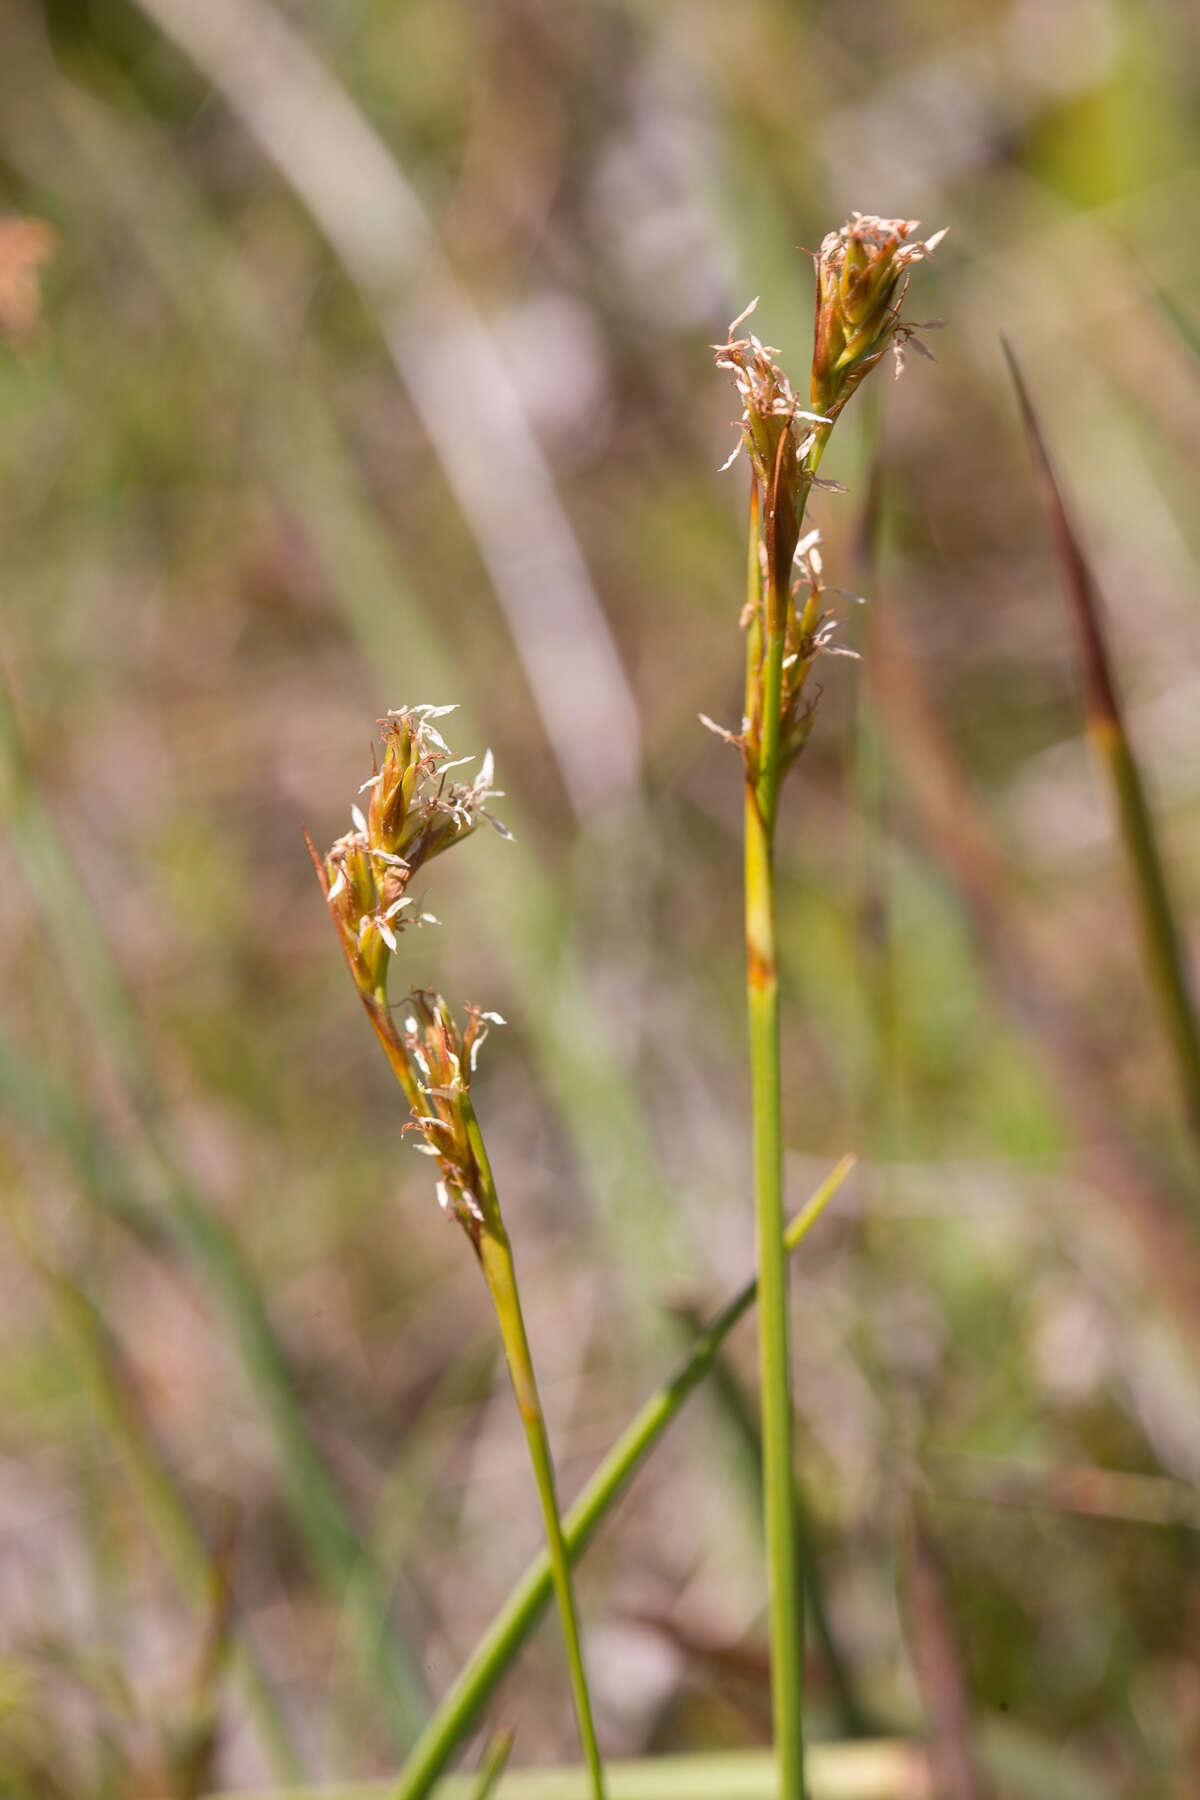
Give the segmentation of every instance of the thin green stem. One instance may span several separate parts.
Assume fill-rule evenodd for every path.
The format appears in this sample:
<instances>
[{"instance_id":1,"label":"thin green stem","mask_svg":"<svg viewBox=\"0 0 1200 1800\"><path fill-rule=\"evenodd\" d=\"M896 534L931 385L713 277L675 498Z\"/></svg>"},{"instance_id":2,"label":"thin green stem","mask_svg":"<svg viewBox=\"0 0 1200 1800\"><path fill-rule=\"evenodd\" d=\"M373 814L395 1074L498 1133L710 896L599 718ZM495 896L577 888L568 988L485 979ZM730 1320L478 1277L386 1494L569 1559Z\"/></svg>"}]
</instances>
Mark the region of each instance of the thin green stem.
<instances>
[{"instance_id":1,"label":"thin green stem","mask_svg":"<svg viewBox=\"0 0 1200 1800\"><path fill-rule=\"evenodd\" d=\"M783 766L781 747L784 672L793 553L814 476L830 434L827 425L814 431L804 461L787 476L791 437L781 439L769 493L760 496L756 480L751 498L747 562L747 701L749 757L745 797L745 916L756 1231L760 1285L760 1379L763 1434L764 1533L766 1542L773 1721L782 1800L802 1800L805 1792L803 1727L804 1599L798 1548L783 1201L782 1095L775 881L775 823ZM801 642L813 630L815 595L800 621Z\"/></svg>"},{"instance_id":2,"label":"thin green stem","mask_svg":"<svg viewBox=\"0 0 1200 1800\"><path fill-rule=\"evenodd\" d=\"M767 1563L772 1705L782 1800L804 1800L803 1704L803 1598L797 1553L787 1286L784 1244L782 1106L775 903L774 828L780 773L779 744L787 595L779 593L780 574L770 556L764 604L759 604L762 583L757 564L759 536L757 504L750 514L752 615L762 619L759 669L748 666L747 686L757 689L756 754L753 780L747 778L745 802L745 916L759 1302L760 1381L763 1427L764 1523ZM759 653L758 633L750 631L748 659Z\"/></svg>"},{"instance_id":3,"label":"thin green stem","mask_svg":"<svg viewBox=\"0 0 1200 1800\"><path fill-rule=\"evenodd\" d=\"M468 1094L462 1095L462 1104L471 1146L486 1192L478 1196L487 1222L479 1235L478 1252L498 1318L514 1392L528 1445L544 1521L552 1579L562 1622L573 1699L593 1800L604 1800L604 1778L581 1647L579 1623L568 1554L557 1497L553 1463L521 1305L510 1241L503 1226L486 1147Z\"/></svg>"},{"instance_id":4,"label":"thin green stem","mask_svg":"<svg viewBox=\"0 0 1200 1800\"><path fill-rule=\"evenodd\" d=\"M807 1615L822 1652L841 1734L852 1738L872 1735L871 1719L858 1698L851 1670L842 1653L832 1625L821 1578L820 1565L813 1548L814 1531L802 1484L796 1476L797 1551L805 1595ZM759 1514L763 1511L763 1463L761 1426L729 1359L718 1357L710 1373L712 1399L727 1423L748 1472L752 1503ZM687 1306L680 1311L681 1323L690 1334L702 1329L700 1317Z\"/></svg>"},{"instance_id":5,"label":"thin green stem","mask_svg":"<svg viewBox=\"0 0 1200 1800\"><path fill-rule=\"evenodd\" d=\"M531 1564L482 1637L426 1727L407 1762L392 1800L425 1800L457 1748L473 1726L510 1665L542 1617L553 1590L549 1553L543 1551ZM732 1298L695 1344L673 1376L648 1399L610 1451L563 1520L563 1536L572 1561L582 1554L600 1523L670 1423L711 1368L722 1342L755 1302L759 1284L754 1277ZM846 1157L837 1165L787 1230L785 1243L788 1254L795 1250L854 1167L854 1157Z\"/></svg>"},{"instance_id":6,"label":"thin green stem","mask_svg":"<svg viewBox=\"0 0 1200 1800\"><path fill-rule=\"evenodd\" d=\"M386 979L370 995L360 991L360 997L390 1066L414 1115L420 1111L417 1083L408 1056L397 1031L389 1007Z\"/></svg>"}]
</instances>

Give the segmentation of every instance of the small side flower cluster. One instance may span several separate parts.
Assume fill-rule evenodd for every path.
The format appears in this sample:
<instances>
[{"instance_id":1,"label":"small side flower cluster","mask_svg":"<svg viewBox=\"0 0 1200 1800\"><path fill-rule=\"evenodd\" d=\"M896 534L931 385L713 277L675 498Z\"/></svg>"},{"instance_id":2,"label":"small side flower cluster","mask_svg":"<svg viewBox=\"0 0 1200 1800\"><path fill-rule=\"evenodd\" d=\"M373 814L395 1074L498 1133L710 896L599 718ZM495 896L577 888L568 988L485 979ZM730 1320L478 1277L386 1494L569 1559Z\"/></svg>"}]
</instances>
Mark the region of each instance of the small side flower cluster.
<instances>
[{"instance_id":1,"label":"small side flower cluster","mask_svg":"<svg viewBox=\"0 0 1200 1800\"><path fill-rule=\"evenodd\" d=\"M474 759L451 760L450 751L433 722L455 708L420 706L392 711L382 723L383 761L359 792L371 792L366 816L357 804L351 809L352 829L336 841L323 860L308 843L354 979L363 996L384 996L389 958L397 948L397 934L407 925L435 922L431 914L410 912L413 902L407 891L420 868L487 821L504 837L512 834L488 812L484 802L501 796L493 786L493 758L489 749L473 782L448 780L449 772Z\"/></svg>"},{"instance_id":2,"label":"small side flower cluster","mask_svg":"<svg viewBox=\"0 0 1200 1800\"><path fill-rule=\"evenodd\" d=\"M857 652L834 642L839 622L833 611L824 604L827 595L833 591L846 598L842 590L829 590L824 581L819 531L813 527L798 543L794 558L801 575L792 585L788 612L781 696L781 725L779 749L780 775L784 775L803 749L812 730L817 696L808 697L806 691L809 675L819 655L857 656Z\"/></svg>"},{"instance_id":3,"label":"small side flower cluster","mask_svg":"<svg viewBox=\"0 0 1200 1800\"><path fill-rule=\"evenodd\" d=\"M401 1039L417 1078L413 1121L404 1129L419 1131L425 1140L417 1147L438 1160L440 1174L436 1189L441 1208L461 1224L477 1249L483 1229L498 1229L500 1221L489 1216L494 1207L494 1188L481 1162L483 1152L470 1101L470 1086L479 1050L491 1026L505 1024L500 1015L468 1005L466 1030L460 1030L441 995L420 989L409 995L407 1016L402 1020Z\"/></svg>"},{"instance_id":4,"label":"small side flower cluster","mask_svg":"<svg viewBox=\"0 0 1200 1800\"><path fill-rule=\"evenodd\" d=\"M725 467L729 467L744 446L749 456L756 485L763 499L767 539L785 572L789 569L799 534L803 504L812 481L801 479L801 465L818 441L818 430L798 432L797 420L818 428L831 422L821 414L802 409L784 371L771 359L780 353L751 333L735 336L758 305L757 298L730 326L726 344L713 346L716 366L731 373L742 404L741 435Z\"/></svg>"},{"instance_id":5,"label":"small side flower cluster","mask_svg":"<svg viewBox=\"0 0 1200 1800\"><path fill-rule=\"evenodd\" d=\"M797 542L793 563L800 573L789 585L781 679L780 708L779 769L782 778L806 744L813 726L817 694L810 697L807 690L811 670L820 655L858 656L856 651L835 642L839 619L825 603L830 594L853 600L861 598L827 586L824 579L819 530L813 527ZM740 749L750 782L757 780L758 737L751 717L744 718L741 733L730 733L702 712L699 719L711 731Z\"/></svg>"},{"instance_id":6,"label":"small side flower cluster","mask_svg":"<svg viewBox=\"0 0 1200 1800\"><path fill-rule=\"evenodd\" d=\"M942 229L923 242L913 237L920 221L888 219L854 213L846 225L825 237L815 261L817 284L811 390L811 404L833 420L890 344L896 353L897 373L902 369L904 347L910 343L924 354L930 354L915 334L928 326L900 323L900 312L912 266L931 255L946 234Z\"/></svg>"}]
</instances>

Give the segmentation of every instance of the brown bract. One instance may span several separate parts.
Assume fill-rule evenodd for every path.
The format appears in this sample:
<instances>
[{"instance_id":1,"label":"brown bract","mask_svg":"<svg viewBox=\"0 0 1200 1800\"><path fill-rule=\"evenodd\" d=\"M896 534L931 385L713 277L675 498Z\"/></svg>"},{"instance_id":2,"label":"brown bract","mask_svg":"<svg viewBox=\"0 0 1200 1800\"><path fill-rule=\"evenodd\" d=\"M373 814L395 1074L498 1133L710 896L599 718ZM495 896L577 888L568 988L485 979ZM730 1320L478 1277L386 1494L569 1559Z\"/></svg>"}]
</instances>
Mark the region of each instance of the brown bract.
<instances>
[{"instance_id":1,"label":"brown bract","mask_svg":"<svg viewBox=\"0 0 1200 1800\"><path fill-rule=\"evenodd\" d=\"M762 343L754 334L734 335L757 306L757 299L731 324L726 344L713 347L717 366L731 373L743 405L740 440L733 454L745 445L760 496L764 541L768 563L768 590L779 597L786 589L811 475L802 475L802 463L815 441L814 430L801 431L798 421L820 429L828 423L822 416L803 409L783 370L772 359L779 351Z\"/></svg>"}]
</instances>

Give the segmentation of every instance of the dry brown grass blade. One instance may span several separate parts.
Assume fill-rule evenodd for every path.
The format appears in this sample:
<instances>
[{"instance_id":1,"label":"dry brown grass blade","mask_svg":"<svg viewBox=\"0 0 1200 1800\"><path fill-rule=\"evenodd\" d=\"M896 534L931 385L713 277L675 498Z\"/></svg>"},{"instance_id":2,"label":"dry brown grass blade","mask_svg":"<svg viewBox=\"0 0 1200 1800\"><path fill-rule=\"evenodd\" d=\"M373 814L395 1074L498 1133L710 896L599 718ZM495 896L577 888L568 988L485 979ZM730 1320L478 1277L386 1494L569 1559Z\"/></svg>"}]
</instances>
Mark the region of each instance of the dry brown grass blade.
<instances>
[{"instance_id":1,"label":"dry brown grass blade","mask_svg":"<svg viewBox=\"0 0 1200 1800\"><path fill-rule=\"evenodd\" d=\"M918 825L933 856L948 873L962 898L999 999L1023 1030L1041 1046L1078 1139L1082 1166L1110 1203L1114 1218L1132 1233L1145 1268L1169 1302L1200 1362L1200 1275L1193 1236L1178 1205L1121 1130L1108 1099L1108 1073L1067 995L1055 958L1022 907L1009 870L982 821L902 625L882 590L874 609L872 654L864 666L872 693L888 725Z\"/></svg>"},{"instance_id":2,"label":"dry brown grass blade","mask_svg":"<svg viewBox=\"0 0 1200 1800\"><path fill-rule=\"evenodd\" d=\"M1145 787L1124 718L1105 633L1102 602L1097 585L1068 512L1027 387L1011 347L1001 340L1015 389L1064 590L1076 624L1088 733L1109 781L1140 918L1148 982L1157 1003L1174 1058L1187 1124L1200 1146L1200 1030L1183 947Z\"/></svg>"},{"instance_id":3,"label":"dry brown grass blade","mask_svg":"<svg viewBox=\"0 0 1200 1800\"><path fill-rule=\"evenodd\" d=\"M1065 502L1052 466L1044 437L1025 382L1011 346L1002 337L1001 342L1018 403L1066 593L1078 626L1085 697L1090 725L1102 721L1123 729L1120 708L1104 638L1099 593L1066 510Z\"/></svg>"}]
</instances>

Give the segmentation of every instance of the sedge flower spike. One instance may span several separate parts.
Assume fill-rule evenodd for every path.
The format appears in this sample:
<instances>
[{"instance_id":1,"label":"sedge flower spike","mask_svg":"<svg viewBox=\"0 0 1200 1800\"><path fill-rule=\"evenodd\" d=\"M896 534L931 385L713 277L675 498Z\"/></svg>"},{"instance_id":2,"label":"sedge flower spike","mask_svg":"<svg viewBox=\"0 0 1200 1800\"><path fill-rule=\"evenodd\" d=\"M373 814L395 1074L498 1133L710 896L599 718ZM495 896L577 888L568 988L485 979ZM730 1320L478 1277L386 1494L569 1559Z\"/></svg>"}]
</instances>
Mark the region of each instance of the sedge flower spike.
<instances>
[{"instance_id":1,"label":"sedge flower spike","mask_svg":"<svg viewBox=\"0 0 1200 1800\"><path fill-rule=\"evenodd\" d=\"M926 327L901 322L900 313L912 266L931 255L946 234L944 228L923 241L913 237L920 221L889 219L854 212L846 225L826 236L815 259L816 297L810 403L832 421L891 344L900 372L907 343L929 355L915 333Z\"/></svg>"},{"instance_id":2,"label":"sedge flower spike","mask_svg":"<svg viewBox=\"0 0 1200 1800\"><path fill-rule=\"evenodd\" d=\"M701 715L703 722L741 751L751 785L758 783L766 745L774 780L782 779L809 738L814 702L805 692L812 665L820 653L853 654L832 644L834 621L823 600L827 592L816 531L805 531L805 515L812 488L824 485L816 473L837 416L890 345L900 369L906 345L925 350L915 334L924 327L902 321L900 313L912 266L931 255L946 233L940 230L924 241L914 237L918 222L854 213L845 225L826 236L816 258L816 318L809 407L805 408L775 357L780 353L745 328L757 300L732 322L725 344L713 346L717 366L731 373L743 409L735 455L745 448L753 475L756 520L752 591L741 620L749 631L749 663L745 715L740 733L728 731ZM776 647L768 681L768 648ZM777 709L778 727L768 718Z\"/></svg>"},{"instance_id":3,"label":"sedge flower spike","mask_svg":"<svg viewBox=\"0 0 1200 1800\"><path fill-rule=\"evenodd\" d=\"M396 950L398 934L407 926L434 922L431 914L416 911L408 890L421 867L472 833L483 820L507 838L512 833L492 815L484 803L503 796L493 787L493 758L487 750L473 782L450 779L450 771L473 759L455 760L433 721L455 709L425 705L391 711L382 723L383 758L359 793L371 798L351 808L351 830L336 841L323 859L309 845L351 972L364 998L384 993L389 960Z\"/></svg>"},{"instance_id":4,"label":"sedge flower spike","mask_svg":"<svg viewBox=\"0 0 1200 1800\"><path fill-rule=\"evenodd\" d=\"M468 1024L460 1030L441 995L416 989L398 1018L387 1002L388 973L404 928L437 921L418 909L407 889L425 864L468 836L485 820L506 837L512 835L489 812L485 803L496 797L492 754L486 751L473 781L453 780L451 773L473 759L454 759L435 722L454 708L421 706L393 711L381 722L383 754L351 810L352 829L336 841L323 859L309 846L343 950L368 1016L413 1112L407 1129L420 1133L419 1148L438 1158L440 1177L437 1192L444 1211L461 1223L479 1253L481 1232L500 1228L489 1211L490 1179L484 1172L470 1105L470 1084L478 1052L490 1026L504 1023L499 1014L468 1006Z\"/></svg>"}]
</instances>

